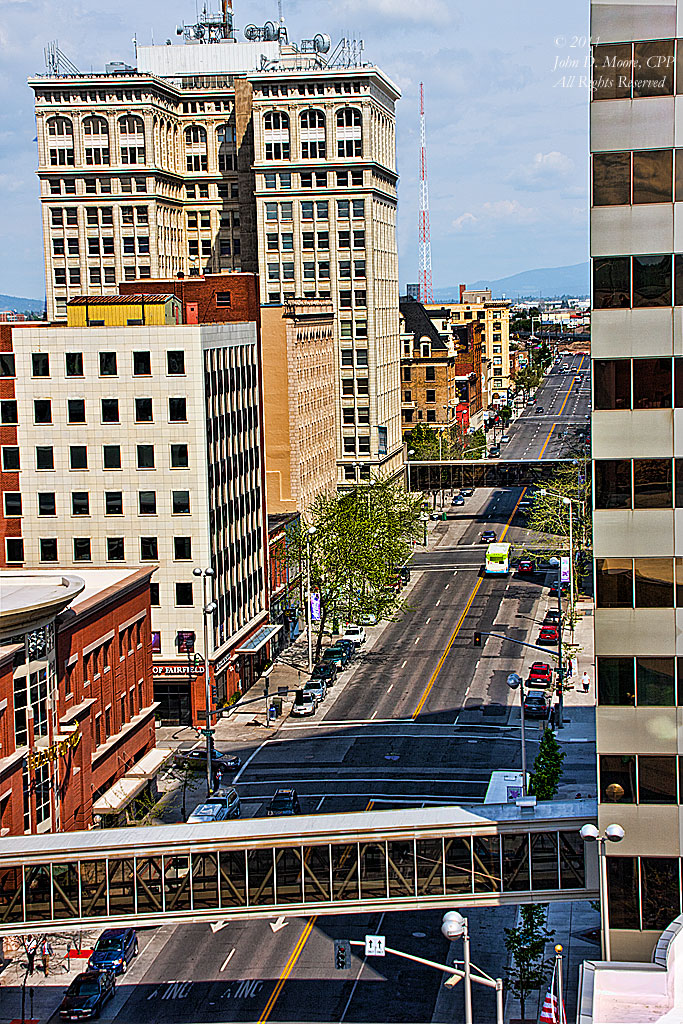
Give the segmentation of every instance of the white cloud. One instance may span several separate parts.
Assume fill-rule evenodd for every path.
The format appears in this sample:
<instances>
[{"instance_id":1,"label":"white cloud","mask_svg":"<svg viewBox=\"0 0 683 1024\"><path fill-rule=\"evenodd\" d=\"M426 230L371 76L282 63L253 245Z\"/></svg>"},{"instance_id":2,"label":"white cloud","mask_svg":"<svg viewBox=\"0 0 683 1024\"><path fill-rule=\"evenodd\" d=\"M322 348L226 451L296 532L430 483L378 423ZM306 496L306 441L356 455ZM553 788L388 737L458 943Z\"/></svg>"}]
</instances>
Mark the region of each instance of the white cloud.
<instances>
[{"instance_id":1,"label":"white cloud","mask_svg":"<svg viewBox=\"0 0 683 1024\"><path fill-rule=\"evenodd\" d=\"M507 179L520 189L534 191L552 188L565 181L573 175L575 170L575 164L569 157L558 151L551 151L547 153L536 153L531 163L518 167Z\"/></svg>"},{"instance_id":2,"label":"white cloud","mask_svg":"<svg viewBox=\"0 0 683 1024\"><path fill-rule=\"evenodd\" d=\"M398 21L438 25L442 25L453 21L457 16L455 12L449 11L448 6L443 0L347 0L343 8L351 13L376 14Z\"/></svg>"},{"instance_id":3,"label":"white cloud","mask_svg":"<svg viewBox=\"0 0 683 1024\"><path fill-rule=\"evenodd\" d=\"M492 202L484 202L476 213L468 211L462 214L452 221L452 226L457 231L481 228L485 230L495 225L503 226L507 224L516 225L533 223L537 218L537 213L534 209L522 206L517 200L499 200Z\"/></svg>"}]
</instances>

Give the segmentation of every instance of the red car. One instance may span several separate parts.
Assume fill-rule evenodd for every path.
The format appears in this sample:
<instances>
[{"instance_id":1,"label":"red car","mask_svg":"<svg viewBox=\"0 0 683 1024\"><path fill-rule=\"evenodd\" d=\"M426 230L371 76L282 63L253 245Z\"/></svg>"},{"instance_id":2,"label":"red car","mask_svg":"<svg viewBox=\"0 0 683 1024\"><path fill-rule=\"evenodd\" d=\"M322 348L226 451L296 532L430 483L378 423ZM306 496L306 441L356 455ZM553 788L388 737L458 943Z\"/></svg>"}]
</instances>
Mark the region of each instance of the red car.
<instances>
[{"instance_id":1,"label":"red car","mask_svg":"<svg viewBox=\"0 0 683 1024\"><path fill-rule=\"evenodd\" d=\"M546 663L536 662L530 667L527 684L532 687L546 687L552 685L552 668Z\"/></svg>"},{"instance_id":2,"label":"red car","mask_svg":"<svg viewBox=\"0 0 683 1024\"><path fill-rule=\"evenodd\" d=\"M518 562L518 573L524 575L533 575L535 571L533 563L529 560L525 559Z\"/></svg>"},{"instance_id":3,"label":"red car","mask_svg":"<svg viewBox=\"0 0 683 1024\"><path fill-rule=\"evenodd\" d=\"M537 643L541 645L554 646L559 643L559 633L556 628L549 626L543 626L540 630Z\"/></svg>"}]
</instances>

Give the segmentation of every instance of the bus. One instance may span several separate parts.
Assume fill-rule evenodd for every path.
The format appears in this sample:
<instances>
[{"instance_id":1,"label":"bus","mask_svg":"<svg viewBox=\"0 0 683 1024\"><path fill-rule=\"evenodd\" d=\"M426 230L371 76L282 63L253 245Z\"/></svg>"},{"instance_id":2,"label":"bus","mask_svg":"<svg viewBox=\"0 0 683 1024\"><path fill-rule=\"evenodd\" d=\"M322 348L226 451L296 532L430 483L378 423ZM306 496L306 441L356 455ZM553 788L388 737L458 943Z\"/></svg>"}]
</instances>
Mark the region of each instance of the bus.
<instances>
[{"instance_id":1,"label":"bus","mask_svg":"<svg viewBox=\"0 0 683 1024\"><path fill-rule=\"evenodd\" d=\"M486 553L485 571L487 575L495 575L508 574L510 570L510 553L511 545L508 543L492 543L488 545Z\"/></svg>"}]
</instances>

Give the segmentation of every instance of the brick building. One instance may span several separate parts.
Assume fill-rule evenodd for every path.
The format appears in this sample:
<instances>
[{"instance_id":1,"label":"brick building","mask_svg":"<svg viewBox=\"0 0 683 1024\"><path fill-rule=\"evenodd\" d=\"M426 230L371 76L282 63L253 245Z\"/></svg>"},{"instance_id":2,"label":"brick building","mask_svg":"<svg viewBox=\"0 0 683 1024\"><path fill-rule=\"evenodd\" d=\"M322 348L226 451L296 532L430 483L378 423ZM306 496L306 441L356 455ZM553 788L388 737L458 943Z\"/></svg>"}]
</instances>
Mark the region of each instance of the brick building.
<instances>
[{"instance_id":1,"label":"brick building","mask_svg":"<svg viewBox=\"0 0 683 1024\"><path fill-rule=\"evenodd\" d=\"M257 292L257 279L253 274L233 272L186 276L180 271L177 277L151 279L144 282L144 292L149 293L175 295L183 307L181 322L185 324L202 324L236 322L258 322L260 309ZM133 281L121 281L118 286L119 295L131 295L140 291L140 283Z\"/></svg>"},{"instance_id":2,"label":"brick building","mask_svg":"<svg viewBox=\"0 0 683 1024\"><path fill-rule=\"evenodd\" d=\"M0 614L0 835L90 828L101 804L111 818L126 812L137 795L150 785L167 752L156 751L151 644L150 582L154 567L131 569L88 569L68 574L55 570L0 572L3 599ZM115 802L110 794L115 786L123 795Z\"/></svg>"},{"instance_id":3,"label":"brick building","mask_svg":"<svg viewBox=\"0 0 683 1024\"><path fill-rule=\"evenodd\" d=\"M271 658L290 644L300 632L300 621L305 612L305 598L302 592L302 575L301 566L295 563L292 558L293 538L300 525L300 517L298 513L268 515L269 556L269 601L271 622L282 627L271 644Z\"/></svg>"}]
</instances>

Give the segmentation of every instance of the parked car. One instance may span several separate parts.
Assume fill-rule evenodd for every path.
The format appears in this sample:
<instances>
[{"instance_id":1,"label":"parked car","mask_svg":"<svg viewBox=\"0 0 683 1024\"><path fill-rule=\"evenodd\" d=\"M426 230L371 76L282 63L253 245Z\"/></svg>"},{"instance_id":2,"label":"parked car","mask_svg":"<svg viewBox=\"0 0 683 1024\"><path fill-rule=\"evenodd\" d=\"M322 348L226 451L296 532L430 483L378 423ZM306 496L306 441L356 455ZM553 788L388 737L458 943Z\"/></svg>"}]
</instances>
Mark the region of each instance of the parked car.
<instances>
[{"instance_id":1,"label":"parked car","mask_svg":"<svg viewBox=\"0 0 683 1024\"><path fill-rule=\"evenodd\" d=\"M336 680L337 674L337 669L336 665L330 662L321 662L313 668L310 679L323 681L328 688L332 686Z\"/></svg>"},{"instance_id":2,"label":"parked car","mask_svg":"<svg viewBox=\"0 0 683 1024\"><path fill-rule=\"evenodd\" d=\"M80 1020L99 1017L104 1005L115 993L115 974L113 970L88 970L76 976L67 989L59 1009L60 1018L64 1020Z\"/></svg>"},{"instance_id":3,"label":"parked car","mask_svg":"<svg viewBox=\"0 0 683 1024\"><path fill-rule=\"evenodd\" d=\"M88 962L88 970L112 970L117 974L126 973L129 961L138 955L138 939L134 928L116 928L105 930L98 938Z\"/></svg>"},{"instance_id":4,"label":"parked car","mask_svg":"<svg viewBox=\"0 0 683 1024\"><path fill-rule=\"evenodd\" d=\"M559 642L559 633L556 627L549 626L542 626L537 639L537 643L544 646L556 646Z\"/></svg>"},{"instance_id":5,"label":"parked car","mask_svg":"<svg viewBox=\"0 0 683 1024\"><path fill-rule=\"evenodd\" d=\"M398 570L399 575L401 579L402 585L406 585L410 582L411 578L411 570L409 565L402 565Z\"/></svg>"},{"instance_id":6,"label":"parked car","mask_svg":"<svg viewBox=\"0 0 683 1024\"><path fill-rule=\"evenodd\" d=\"M206 769L206 745L201 741L188 749L181 749L176 752L174 759L176 765L186 766L192 770L202 771ZM211 759L214 773L219 764L224 772L229 773L236 772L241 765L241 758L237 755L232 754L212 748L211 753Z\"/></svg>"},{"instance_id":7,"label":"parked car","mask_svg":"<svg viewBox=\"0 0 683 1024\"><path fill-rule=\"evenodd\" d=\"M536 718L547 719L549 711L549 703L544 694L536 691L526 692L524 703L524 708L525 716L529 718Z\"/></svg>"},{"instance_id":8,"label":"parked car","mask_svg":"<svg viewBox=\"0 0 683 1024\"><path fill-rule=\"evenodd\" d=\"M562 595L566 595L568 588L565 583L558 584L557 580L554 580L549 587L549 595L553 596L557 596L558 592L559 587Z\"/></svg>"},{"instance_id":9,"label":"parked car","mask_svg":"<svg viewBox=\"0 0 683 1024\"><path fill-rule=\"evenodd\" d=\"M267 816L285 816L301 814L301 808L296 790L282 788L277 790L271 799L267 808Z\"/></svg>"},{"instance_id":10,"label":"parked car","mask_svg":"<svg viewBox=\"0 0 683 1024\"><path fill-rule=\"evenodd\" d=\"M339 646L345 649L349 656L349 660L353 659L357 652L357 647L355 643L346 637L341 637L335 642L335 646Z\"/></svg>"},{"instance_id":11,"label":"parked car","mask_svg":"<svg viewBox=\"0 0 683 1024\"><path fill-rule=\"evenodd\" d=\"M549 664L541 662L534 662L529 671L528 684L536 686L542 685L550 685L552 682L552 669Z\"/></svg>"},{"instance_id":12,"label":"parked car","mask_svg":"<svg viewBox=\"0 0 683 1024\"><path fill-rule=\"evenodd\" d=\"M474 492L474 487L465 487L460 489L460 495L463 497L469 497L473 496Z\"/></svg>"},{"instance_id":13,"label":"parked car","mask_svg":"<svg viewBox=\"0 0 683 1024\"><path fill-rule=\"evenodd\" d=\"M545 614L543 625L557 625L560 621L561 616L558 609L548 609Z\"/></svg>"},{"instance_id":14,"label":"parked car","mask_svg":"<svg viewBox=\"0 0 683 1024\"><path fill-rule=\"evenodd\" d=\"M360 624L364 626L371 626L376 625L378 621L377 616L372 613L365 613L360 616Z\"/></svg>"},{"instance_id":15,"label":"parked car","mask_svg":"<svg viewBox=\"0 0 683 1024\"><path fill-rule=\"evenodd\" d=\"M488 454L489 458L498 458L501 453L500 447L498 444L494 444L489 447Z\"/></svg>"},{"instance_id":16,"label":"parked car","mask_svg":"<svg viewBox=\"0 0 683 1024\"><path fill-rule=\"evenodd\" d=\"M496 534L494 530L487 529L483 531L480 536L480 543L496 543Z\"/></svg>"},{"instance_id":17,"label":"parked car","mask_svg":"<svg viewBox=\"0 0 683 1024\"><path fill-rule=\"evenodd\" d=\"M501 436L500 441L502 444L506 444L510 442L510 435L507 433L503 433Z\"/></svg>"},{"instance_id":18,"label":"parked car","mask_svg":"<svg viewBox=\"0 0 683 1024\"><path fill-rule=\"evenodd\" d=\"M312 693L318 705L326 697L327 689L325 682L321 680L310 680L309 678L304 687L304 692Z\"/></svg>"},{"instance_id":19,"label":"parked car","mask_svg":"<svg viewBox=\"0 0 683 1024\"><path fill-rule=\"evenodd\" d=\"M234 787L226 790L219 790L206 800L197 806L187 819L188 824L197 823L211 823L241 816L240 798Z\"/></svg>"},{"instance_id":20,"label":"parked car","mask_svg":"<svg viewBox=\"0 0 683 1024\"><path fill-rule=\"evenodd\" d=\"M322 656L322 661L334 663L339 668L344 668L348 665L350 658L348 653L344 647L334 644L325 650Z\"/></svg>"},{"instance_id":21,"label":"parked car","mask_svg":"<svg viewBox=\"0 0 683 1024\"><path fill-rule=\"evenodd\" d=\"M528 559L523 559L518 562L517 570L520 575L533 575L535 571L534 565L532 561Z\"/></svg>"},{"instance_id":22,"label":"parked car","mask_svg":"<svg viewBox=\"0 0 683 1024\"><path fill-rule=\"evenodd\" d=\"M454 506L465 506L465 500L462 495L457 495L452 498L451 505Z\"/></svg>"},{"instance_id":23,"label":"parked car","mask_svg":"<svg viewBox=\"0 0 683 1024\"><path fill-rule=\"evenodd\" d=\"M544 407L540 406L536 406L535 412L538 414L544 414Z\"/></svg>"},{"instance_id":24,"label":"parked car","mask_svg":"<svg viewBox=\"0 0 683 1024\"><path fill-rule=\"evenodd\" d=\"M357 647L366 642L366 634L362 625L348 624L342 638L343 640L347 640L354 644Z\"/></svg>"},{"instance_id":25,"label":"parked car","mask_svg":"<svg viewBox=\"0 0 683 1024\"><path fill-rule=\"evenodd\" d=\"M302 717L314 715L317 709L317 702L313 693L304 689L296 691L291 714L296 717Z\"/></svg>"}]
</instances>

